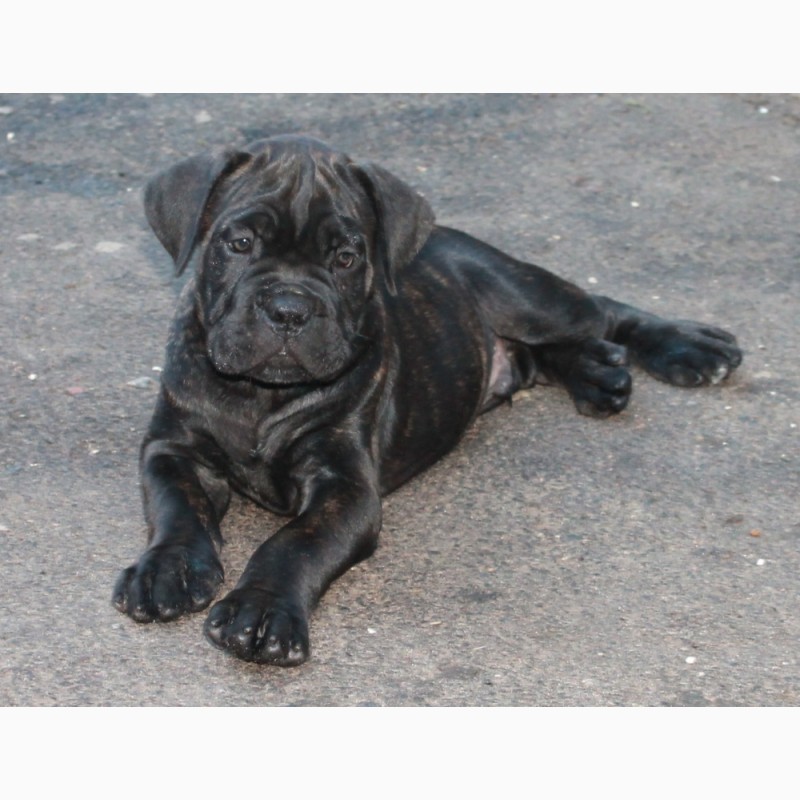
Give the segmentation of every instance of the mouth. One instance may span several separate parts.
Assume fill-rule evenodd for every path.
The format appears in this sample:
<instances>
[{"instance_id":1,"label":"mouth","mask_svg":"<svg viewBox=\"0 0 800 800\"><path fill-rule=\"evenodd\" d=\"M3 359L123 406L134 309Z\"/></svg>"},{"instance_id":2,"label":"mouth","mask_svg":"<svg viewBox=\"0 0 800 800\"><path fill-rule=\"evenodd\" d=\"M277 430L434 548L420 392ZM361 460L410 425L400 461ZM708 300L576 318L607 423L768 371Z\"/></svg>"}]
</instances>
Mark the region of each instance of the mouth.
<instances>
[{"instance_id":1,"label":"mouth","mask_svg":"<svg viewBox=\"0 0 800 800\"><path fill-rule=\"evenodd\" d=\"M287 383L310 379L312 375L290 348L290 342L288 338L280 342L277 348L257 359L235 346L227 351L219 351L212 347L208 348L207 355L215 370L223 376L237 378L248 378L270 383Z\"/></svg>"},{"instance_id":2,"label":"mouth","mask_svg":"<svg viewBox=\"0 0 800 800\"><path fill-rule=\"evenodd\" d=\"M279 350L261 361L247 373L250 378L261 383L282 385L311 382L315 379L313 374L299 359L296 355L290 352L288 339L282 342Z\"/></svg>"}]
</instances>

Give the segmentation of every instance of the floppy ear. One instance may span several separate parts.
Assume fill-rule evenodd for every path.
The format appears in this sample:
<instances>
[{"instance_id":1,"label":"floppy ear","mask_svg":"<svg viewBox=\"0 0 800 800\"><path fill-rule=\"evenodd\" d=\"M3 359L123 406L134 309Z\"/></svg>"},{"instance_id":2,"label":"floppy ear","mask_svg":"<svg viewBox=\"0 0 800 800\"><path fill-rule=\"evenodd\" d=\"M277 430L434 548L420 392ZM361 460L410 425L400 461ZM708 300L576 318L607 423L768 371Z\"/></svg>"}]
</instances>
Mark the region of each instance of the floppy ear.
<instances>
[{"instance_id":1,"label":"floppy ear","mask_svg":"<svg viewBox=\"0 0 800 800\"><path fill-rule=\"evenodd\" d=\"M434 213L426 199L408 185L380 166L369 163L355 166L372 202L378 226L376 246L390 292L396 295L396 276L401 269L412 261L425 243L434 226Z\"/></svg>"},{"instance_id":2,"label":"floppy ear","mask_svg":"<svg viewBox=\"0 0 800 800\"><path fill-rule=\"evenodd\" d=\"M202 228L203 214L214 190L224 178L250 157L247 153L230 150L205 153L185 159L156 175L146 184L144 198L145 214L158 239L172 257L175 263L177 274L181 274L190 260L197 242L204 232Z\"/></svg>"}]
</instances>

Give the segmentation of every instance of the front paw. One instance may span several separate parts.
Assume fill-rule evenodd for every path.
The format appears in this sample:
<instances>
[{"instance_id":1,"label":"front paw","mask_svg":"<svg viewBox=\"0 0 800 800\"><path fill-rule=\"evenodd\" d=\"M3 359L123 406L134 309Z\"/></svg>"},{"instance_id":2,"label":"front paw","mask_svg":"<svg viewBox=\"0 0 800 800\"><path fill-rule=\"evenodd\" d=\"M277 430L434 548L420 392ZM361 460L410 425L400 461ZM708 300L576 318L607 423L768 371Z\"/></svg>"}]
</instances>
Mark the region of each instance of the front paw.
<instances>
[{"instance_id":1,"label":"front paw","mask_svg":"<svg viewBox=\"0 0 800 800\"><path fill-rule=\"evenodd\" d=\"M272 592L253 587L245 587L234 590L212 608L205 624L205 634L212 644L244 660L280 666L296 666L301 664L309 657L310 651L307 617L299 605Z\"/></svg>"},{"instance_id":2,"label":"front paw","mask_svg":"<svg viewBox=\"0 0 800 800\"><path fill-rule=\"evenodd\" d=\"M645 325L636 332L633 347L638 361L651 375L665 382L684 387L694 387L711 384L717 384L724 380L738 367L742 360L742 354L733 335L723 330L691 322L680 322Z\"/></svg>"},{"instance_id":3,"label":"front paw","mask_svg":"<svg viewBox=\"0 0 800 800\"><path fill-rule=\"evenodd\" d=\"M138 562L120 573L114 589L112 600L116 608L138 622L167 621L175 619L183 614L202 610L210 604L223 580L223 569L211 545L207 547L176 545L158 545L147 549Z\"/></svg>"}]
</instances>

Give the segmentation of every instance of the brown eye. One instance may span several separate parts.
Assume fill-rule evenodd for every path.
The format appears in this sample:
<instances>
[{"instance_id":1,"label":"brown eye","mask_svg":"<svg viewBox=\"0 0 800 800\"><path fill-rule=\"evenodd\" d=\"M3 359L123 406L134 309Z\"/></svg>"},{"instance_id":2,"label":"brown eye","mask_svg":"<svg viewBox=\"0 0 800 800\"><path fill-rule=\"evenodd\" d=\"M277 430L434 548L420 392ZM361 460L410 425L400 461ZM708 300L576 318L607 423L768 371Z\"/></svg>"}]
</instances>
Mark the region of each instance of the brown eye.
<instances>
[{"instance_id":1,"label":"brown eye","mask_svg":"<svg viewBox=\"0 0 800 800\"><path fill-rule=\"evenodd\" d=\"M336 264L339 268L346 269L352 266L355 261L357 256L355 252L348 250L342 250L337 253L336 258Z\"/></svg>"},{"instance_id":2,"label":"brown eye","mask_svg":"<svg viewBox=\"0 0 800 800\"><path fill-rule=\"evenodd\" d=\"M228 247L234 252L238 254L242 254L250 252L252 249L252 239L245 237L231 240L228 244Z\"/></svg>"}]
</instances>

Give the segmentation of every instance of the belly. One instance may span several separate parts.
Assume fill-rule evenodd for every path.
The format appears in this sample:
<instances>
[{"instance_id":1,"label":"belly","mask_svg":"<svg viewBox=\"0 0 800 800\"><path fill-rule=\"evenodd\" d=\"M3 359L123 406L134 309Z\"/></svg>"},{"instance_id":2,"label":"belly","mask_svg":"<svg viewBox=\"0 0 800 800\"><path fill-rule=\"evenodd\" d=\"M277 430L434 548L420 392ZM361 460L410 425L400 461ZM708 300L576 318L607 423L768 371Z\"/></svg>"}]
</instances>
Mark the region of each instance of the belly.
<instances>
[{"instance_id":1,"label":"belly","mask_svg":"<svg viewBox=\"0 0 800 800\"><path fill-rule=\"evenodd\" d=\"M434 463L455 446L484 406L492 368L493 334L488 330L476 304L453 287L440 275L435 280L404 287L403 299L398 299L392 314L397 358L396 373L388 415L387 436L381 447L381 479L383 491L390 491Z\"/></svg>"}]
</instances>

